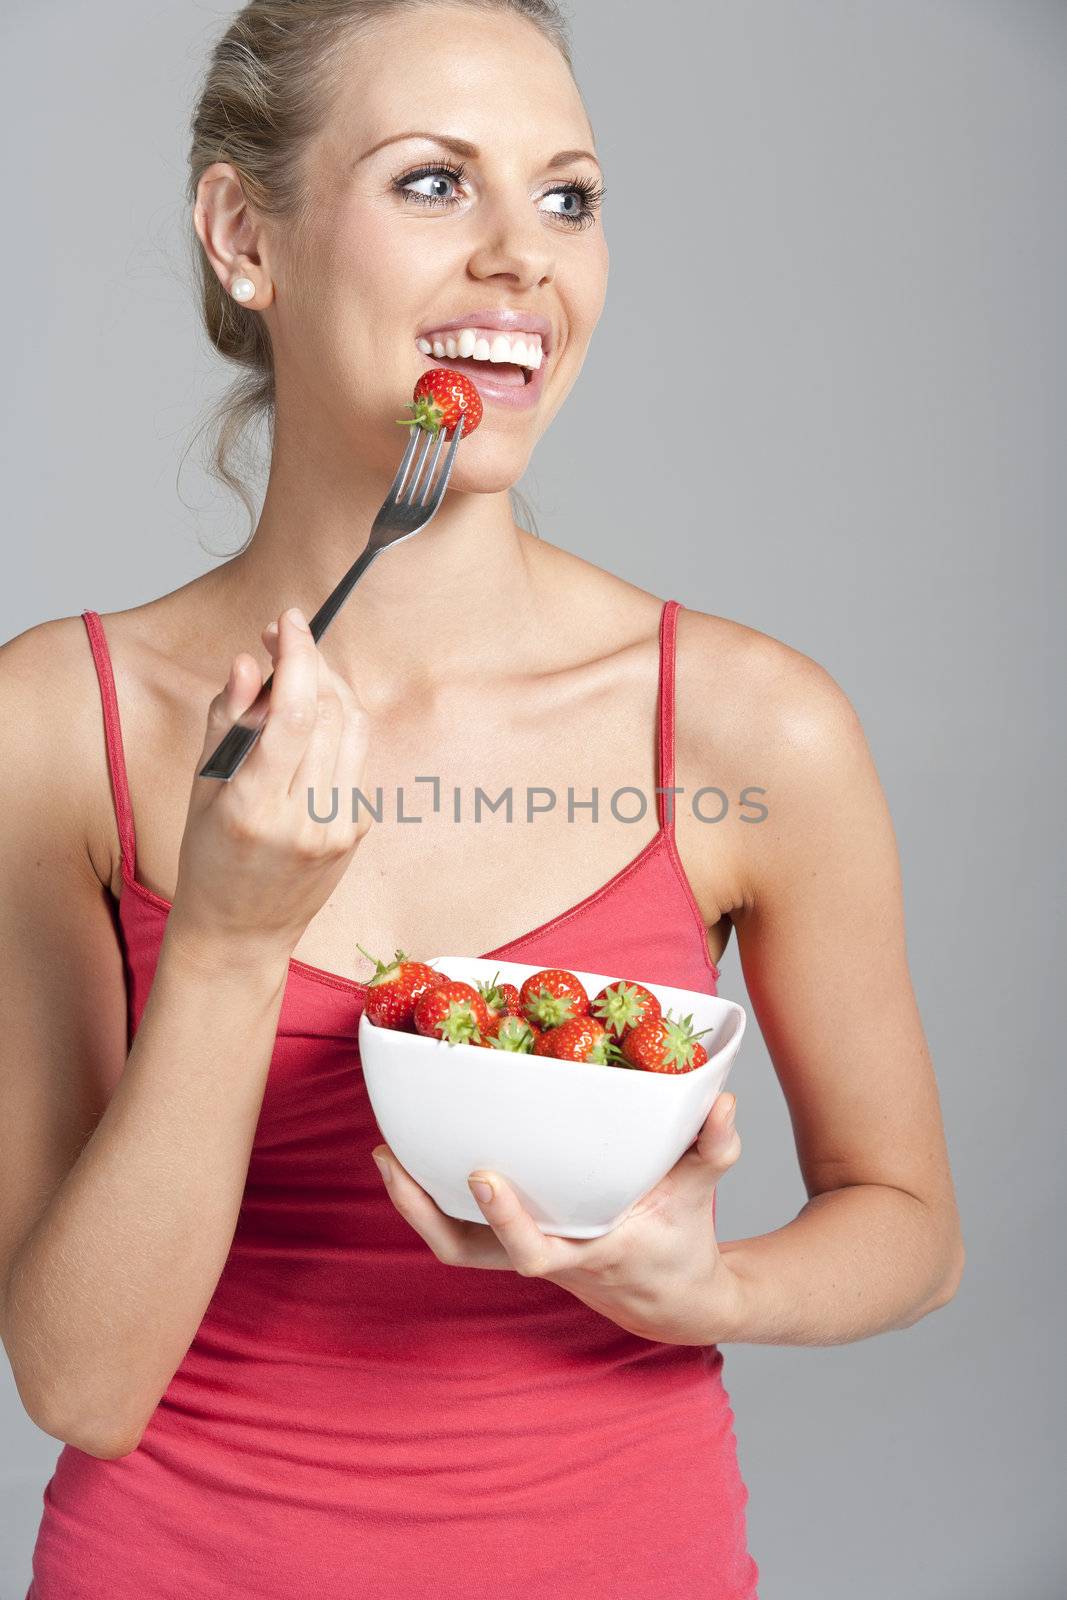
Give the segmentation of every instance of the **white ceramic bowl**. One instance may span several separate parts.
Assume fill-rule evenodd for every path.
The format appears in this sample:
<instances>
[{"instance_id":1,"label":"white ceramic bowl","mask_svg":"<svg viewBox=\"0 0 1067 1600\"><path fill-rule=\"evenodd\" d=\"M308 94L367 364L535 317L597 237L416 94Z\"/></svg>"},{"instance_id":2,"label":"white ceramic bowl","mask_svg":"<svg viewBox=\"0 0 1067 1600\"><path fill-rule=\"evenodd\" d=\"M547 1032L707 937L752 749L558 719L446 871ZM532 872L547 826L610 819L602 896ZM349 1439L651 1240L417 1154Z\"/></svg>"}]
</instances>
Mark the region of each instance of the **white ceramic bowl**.
<instances>
[{"instance_id":1,"label":"white ceramic bowl","mask_svg":"<svg viewBox=\"0 0 1067 1600\"><path fill-rule=\"evenodd\" d=\"M688 1074L661 1074L444 1042L412 1033L376 1027L364 1012L357 1033L364 1079L381 1134L404 1167L448 1216L487 1224L467 1186L467 1173L482 1167L504 1175L544 1233L573 1238L596 1238L619 1224L632 1206L653 1188L694 1141L724 1083L741 1042L747 1019L744 1007L727 999L650 982L647 986L676 1019L692 1014L694 1030L712 1029L700 1037L710 1059ZM472 983L495 976L518 985L545 966L444 955L431 963L449 977ZM571 968L592 997L609 981L644 981L634 974L594 974Z\"/></svg>"}]
</instances>

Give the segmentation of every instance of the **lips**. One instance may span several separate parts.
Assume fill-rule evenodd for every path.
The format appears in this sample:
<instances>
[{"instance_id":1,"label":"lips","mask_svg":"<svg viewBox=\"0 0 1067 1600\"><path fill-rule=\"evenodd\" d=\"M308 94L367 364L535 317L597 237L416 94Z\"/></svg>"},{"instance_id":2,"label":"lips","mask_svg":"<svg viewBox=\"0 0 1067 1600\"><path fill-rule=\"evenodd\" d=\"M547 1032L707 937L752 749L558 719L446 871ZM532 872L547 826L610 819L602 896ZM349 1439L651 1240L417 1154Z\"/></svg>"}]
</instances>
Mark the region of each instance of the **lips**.
<instances>
[{"instance_id":1,"label":"lips","mask_svg":"<svg viewBox=\"0 0 1067 1600\"><path fill-rule=\"evenodd\" d=\"M511 335L527 332L540 334L544 356L551 354L554 342L552 325L548 318L530 310L521 311L503 308L481 307L448 321L436 321L418 332L415 337L429 338L436 334L461 330L465 327L482 327Z\"/></svg>"}]
</instances>

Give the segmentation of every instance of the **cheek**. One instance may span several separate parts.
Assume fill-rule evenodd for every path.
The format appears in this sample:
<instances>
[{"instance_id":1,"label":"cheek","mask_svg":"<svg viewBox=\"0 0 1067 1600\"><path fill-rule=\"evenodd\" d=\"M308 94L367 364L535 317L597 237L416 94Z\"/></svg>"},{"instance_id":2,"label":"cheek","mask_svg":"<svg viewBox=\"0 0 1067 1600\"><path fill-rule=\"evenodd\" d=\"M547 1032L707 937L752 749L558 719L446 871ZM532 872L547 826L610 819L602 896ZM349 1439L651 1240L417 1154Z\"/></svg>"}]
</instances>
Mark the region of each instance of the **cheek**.
<instances>
[{"instance_id":1,"label":"cheek","mask_svg":"<svg viewBox=\"0 0 1067 1600\"><path fill-rule=\"evenodd\" d=\"M591 252L578 291L581 308L583 326L589 336L601 316L606 300L610 260L606 242L601 236L598 249Z\"/></svg>"},{"instance_id":2,"label":"cheek","mask_svg":"<svg viewBox=\"0 0 1067 1600\"><path fill-rule=\"evenodd\" d=\"M414 303L416 320L440 299L441 286L453 283L455 272L465 270L467 249L457 237L452 260L442 229L419 227L417 218L399 204L363 205L340 216L326 249L333 273L356 285L363 298L374 301L383 308Z\"/></svg>"},{"instance_id":3,"label":"cheek","mask_svg":"<svg viewBox=\"0 0 1067 1600\"><path fill-rule=\"evenodd\" d=\"M438 286L443 276L440 255L425 251L425 264L413 252L413 235L394 222L371 213L326 239L316 275L317 291L310 313L323 329L323 346L331 363L358 363L360 383L372 388L376 381L395 382L398 371L406 374L417 354L414 332L439 294Z\"/></svg>"},{"instance_id":4,"label":"cheek","mask_svg":"<svg viewBox=\"0 0 1067 1600\"><path fill-rule=\"evenodd\" d=\"M374 308L376 313L404 292L406 262L397 236L398 229L371 208L323 219L308 246L306 272L311 287L307 297L323 318L361 306Z\"/></svg>"}]
</instances>

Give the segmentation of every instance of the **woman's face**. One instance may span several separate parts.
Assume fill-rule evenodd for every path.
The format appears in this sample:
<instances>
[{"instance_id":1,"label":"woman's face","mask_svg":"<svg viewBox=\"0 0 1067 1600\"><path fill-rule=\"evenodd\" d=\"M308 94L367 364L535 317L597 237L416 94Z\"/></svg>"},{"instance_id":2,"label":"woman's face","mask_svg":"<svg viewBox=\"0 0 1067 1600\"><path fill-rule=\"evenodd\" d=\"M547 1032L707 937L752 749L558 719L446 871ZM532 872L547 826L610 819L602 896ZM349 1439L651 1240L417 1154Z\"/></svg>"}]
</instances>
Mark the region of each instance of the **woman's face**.
<instances>
[{"instance_id":1,"label":"woman's face","mask_svg":"<svg viewBox=\"0 0 1067 1600\"><path fill-rule=\"evenodd\" d=\"M484 398L483 422L458 453L452 487L481 493L504 490L520 478L532 450L577 378L603 305L609 264L596 193L603 180L595 159L571 154L556 164L557 152L593 151L592 131L568 68L552 44L517 15L437 6L388 19L376 34L353 45L350 68L325 130L307 151L311 218L299 251L286 254L284 232L275 237L270 265L276 295L267 312L274 344L280 419L288 405L299 408L301 428L327 429L349 451L393 474L406 436L397 426L420 374L435 362L415 342L425 331L489 306L546 318L551 330L537 404L521 410ZM460 155L430 134L461 140L474 150Z\"/></svg>"}]
</instances>

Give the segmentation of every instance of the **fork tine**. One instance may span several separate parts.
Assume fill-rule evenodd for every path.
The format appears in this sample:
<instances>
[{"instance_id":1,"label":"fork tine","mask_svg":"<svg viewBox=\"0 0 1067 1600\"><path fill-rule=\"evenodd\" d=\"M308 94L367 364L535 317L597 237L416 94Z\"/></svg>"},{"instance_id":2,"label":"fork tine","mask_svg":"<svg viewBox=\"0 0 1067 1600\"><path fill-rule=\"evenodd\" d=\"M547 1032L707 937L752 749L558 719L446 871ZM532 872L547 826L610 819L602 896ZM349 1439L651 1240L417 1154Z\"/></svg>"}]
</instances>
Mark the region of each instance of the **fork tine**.
<instances>
[{"instance_id":1,"label":"fork tine","mask_svg":"<svg viewBox=\"0 0 1067 1600\"><path fill-rule=\"evenodd\" d=\"M394 500L398 498L400 490L415 453L418 441L418 436L421 430L413 426L410 431L409 441L400 465L388 491L387 500Z\"/></svg>"},{"instance_id":2,"label":"fork tine","mask_svg":"<svg viewBox=\"0 0 1067 1600\"><path fill-rule=\"evenodd\" d=\"M419 506L425 506L432 487L437 464L446 440L446 434L443 427L439 433L436 449L433 456L419 502Z\"/></svg>"},{"instance_id":3,"label":"fork tine","mask_svg":"<svg viewBox=\"0 0 1067 1600\"><path fill-rule=\"evenodd\" d=\"M418 457L409 480L402 497L402 503L409 507L415 504L415 496L419 489L420 482L433 440L433 434L420 430L424 435L421 452Z\"/></svg>"},{"instance_id":4,"label":"fork tine","mask_svg":"<svg viewBox=\"0 0 1067 1600\"><path fill-rule=\"evenodd\" d=\"M432 503L435 510L439 505L447 487L460 438L463 432L465 416L461 413L457 422L449 451L445 459L444 466L433 491ZM434 460L435 467L441 448L440 444ZM427 501L424 495L423 504ZM442 443L444 435L442 429Z\"/></svg>"}]
</instances>

